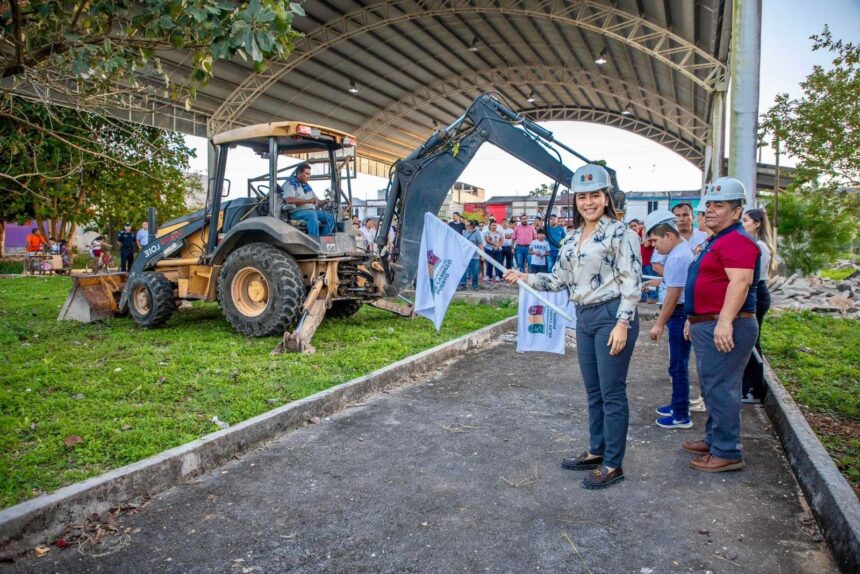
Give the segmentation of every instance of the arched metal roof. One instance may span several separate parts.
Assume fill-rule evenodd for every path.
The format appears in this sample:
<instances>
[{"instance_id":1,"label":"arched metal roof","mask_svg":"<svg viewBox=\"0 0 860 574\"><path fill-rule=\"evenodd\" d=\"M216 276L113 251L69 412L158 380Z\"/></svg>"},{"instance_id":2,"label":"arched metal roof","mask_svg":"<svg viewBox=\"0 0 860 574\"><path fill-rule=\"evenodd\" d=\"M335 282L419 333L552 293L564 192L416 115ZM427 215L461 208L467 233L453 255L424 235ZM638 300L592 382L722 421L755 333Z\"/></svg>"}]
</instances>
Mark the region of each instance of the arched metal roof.
<instances>
[{"instance_id":1,"label":"arched metal roof","mask_svg":"<svg viewBox=\"0 0 860 574\"><path fill-rule=\"evenodd\" d=\"M253 74L249 64L240 60L216 63L213 80L199 95L192 112L208 117L209 134L244 125L290 119L328 125L358 136L358 154L388 164L406 155L427 138L438 124L447 124L462 113L474 97L483 91L494 91L536 120L581 120L620 127L657 141L701 167L704 163L714 90L725 89L732 3L725 0L536 0L316 0L303 4L308 16L295 19L294 26L305 34L287 62L273 62L265 73ZM182 54L167 54L181 74ZM358 93L349 93L352 81Z\"/></svg>"}]
</instances>

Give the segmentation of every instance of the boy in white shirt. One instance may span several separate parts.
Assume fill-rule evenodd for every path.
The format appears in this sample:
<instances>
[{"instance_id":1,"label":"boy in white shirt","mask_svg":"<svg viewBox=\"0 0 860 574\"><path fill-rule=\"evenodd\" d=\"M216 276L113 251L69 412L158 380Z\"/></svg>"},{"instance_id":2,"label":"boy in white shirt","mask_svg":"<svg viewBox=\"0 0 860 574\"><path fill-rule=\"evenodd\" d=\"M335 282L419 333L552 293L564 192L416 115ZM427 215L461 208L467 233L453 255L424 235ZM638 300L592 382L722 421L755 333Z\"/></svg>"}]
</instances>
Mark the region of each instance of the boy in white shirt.
<instances>
[{"instance_id":1,"label":"boy in white shirt","mask_svg":"<svg viewBox=\"0 0 860 574\"><path fill-rule=\"evenodd\" d=\"M537 238L530 243L529 248L529 267L530 273L543 273L547 272L546 257L550 249L549 243L546 241L544 229L537 230Z\"/></svg>"},{"instance_id":2,"label":"boy in white shirt","mask_svg":"<svg viewBox=\"0 0 860 574\"><path fill-rule=\"evenodd\" d=\"M660 416L655 423L662 428L689 428L693 426L690 416L689 361L691 343L684 338L684 325L687 319L684 307L684 291L689 266L693 263L694 256L687 243L680 234L677 227L677 216L666 210L659 210L649 214L646 220L645 229L646 237L655 241L655 250L663 256L663 284L665 292L660 313L650 332L650 338L655 341L659 339L664 329L668 326L669 336L669 372L672 382L672 403L655 409Z\"/></svg>"}]
</instances>

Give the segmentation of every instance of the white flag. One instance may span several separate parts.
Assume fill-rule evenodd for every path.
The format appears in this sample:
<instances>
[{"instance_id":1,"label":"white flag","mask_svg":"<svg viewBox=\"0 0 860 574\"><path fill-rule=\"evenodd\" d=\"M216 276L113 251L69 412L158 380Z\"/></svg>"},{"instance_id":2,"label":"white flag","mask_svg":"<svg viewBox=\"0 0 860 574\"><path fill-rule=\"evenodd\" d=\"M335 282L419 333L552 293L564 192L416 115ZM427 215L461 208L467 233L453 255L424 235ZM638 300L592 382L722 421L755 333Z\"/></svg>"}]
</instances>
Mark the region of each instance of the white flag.
<instances>
[{"instance_id":1,"label":"white flag","mask_svg":"<svg viewBox=\"0 0 860 574\"><path fill-rule=\"evenodd\" d=\"M535 298L531 293L521 288L519 294L517 352L527 352L534 351L554 353L565 355L565 330L568 322L555 311ZM542 295L554 304L563 309L567 307L569 296L567 290L558 292L543 292Z\"/></svg>"},{"instance_id":2,"label":"white flag","mask_svg":"<svg viewBox=\"0 0 860 574\"><path fill-rule=\"evenodd\" d=\"M438 332L440 328L447 309L459 283L477 249L476 245L469 241L431 213L425 213L417 274L415 310L416 314L430 319Z\"/></svg>"}]
</instances>

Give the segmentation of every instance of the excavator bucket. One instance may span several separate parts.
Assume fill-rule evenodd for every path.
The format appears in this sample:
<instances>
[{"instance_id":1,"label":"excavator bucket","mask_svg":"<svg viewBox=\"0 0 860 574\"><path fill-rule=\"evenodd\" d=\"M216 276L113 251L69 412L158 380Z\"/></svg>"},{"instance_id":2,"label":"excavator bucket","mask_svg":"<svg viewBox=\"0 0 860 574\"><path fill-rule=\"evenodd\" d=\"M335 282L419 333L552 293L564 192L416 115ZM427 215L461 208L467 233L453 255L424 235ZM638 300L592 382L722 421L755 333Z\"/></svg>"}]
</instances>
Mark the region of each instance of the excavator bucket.
<instances>
[{"instance_id":1,"label":"excavator bucket","mask_svg":"<svg viewBox=\"0 0 860 574\"><path fill-rule=\"evenodd\" d=\"M73 320L87 323L112 318L119 310L118 302L124 286L127 273L108 273L102 274L72 275L73 286L58 316L58 320Z\"/></svg>"}]
</instances>

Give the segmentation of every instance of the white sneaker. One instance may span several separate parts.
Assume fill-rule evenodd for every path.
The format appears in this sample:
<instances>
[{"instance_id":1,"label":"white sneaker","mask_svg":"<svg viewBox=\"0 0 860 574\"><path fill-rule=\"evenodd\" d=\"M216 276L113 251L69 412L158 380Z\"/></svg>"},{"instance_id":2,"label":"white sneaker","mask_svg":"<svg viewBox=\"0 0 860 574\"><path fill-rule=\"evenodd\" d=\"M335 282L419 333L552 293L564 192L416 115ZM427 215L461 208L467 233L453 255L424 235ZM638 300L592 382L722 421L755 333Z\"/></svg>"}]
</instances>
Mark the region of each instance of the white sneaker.
<instances>
[{"instance_id":1,"label":"white sneaker","mask_svg":"<svg viewBox=\"0 0 860 574\"><path fill-rule=\"evenodd\" d=\"M705 405L702 397L700 396L699 398L690 401L690 405L689 410L692 412L707 412L707 409Z\"/></svg>"}]
</instances>

